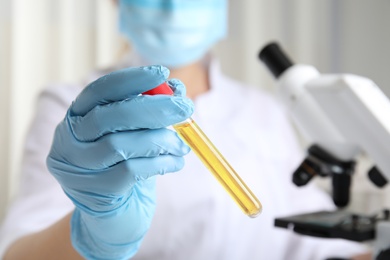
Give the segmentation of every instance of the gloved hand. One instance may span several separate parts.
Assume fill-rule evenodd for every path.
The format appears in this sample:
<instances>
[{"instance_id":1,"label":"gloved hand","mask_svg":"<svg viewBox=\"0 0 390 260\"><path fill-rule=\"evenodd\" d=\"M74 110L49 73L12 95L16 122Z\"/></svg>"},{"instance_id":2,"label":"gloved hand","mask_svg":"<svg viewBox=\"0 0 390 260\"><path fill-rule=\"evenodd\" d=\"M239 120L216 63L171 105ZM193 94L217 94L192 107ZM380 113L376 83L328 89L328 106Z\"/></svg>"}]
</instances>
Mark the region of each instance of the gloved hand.
<instances>
[{"instance_id":1,"label":"gloved hand","mask_svg":"<svg viewBox=\"0 0 390 260\"><path fill-rule=\"evenodd\" d=\"M170 125L180 122L190 117L193 111L193 104L185 95L184 85L178 80L167 81L174 91L174 96L164 95L147 96L138 94L154 88L167 80L169 70L161 66L149 66L151 67L129 68L114 72L100 78L88 85L71 105L64 120L57 126L51 150L47 158L47 167L61 185L65 193L73 202L76 207L71 220L71 237L73 246L84 257L90 259L128 259L136 253L151 223L155 207L155 175L181 170L184 164L183 156L191 150L178 136L174 131L164 128Z\"/></svg>"}]
</instances>

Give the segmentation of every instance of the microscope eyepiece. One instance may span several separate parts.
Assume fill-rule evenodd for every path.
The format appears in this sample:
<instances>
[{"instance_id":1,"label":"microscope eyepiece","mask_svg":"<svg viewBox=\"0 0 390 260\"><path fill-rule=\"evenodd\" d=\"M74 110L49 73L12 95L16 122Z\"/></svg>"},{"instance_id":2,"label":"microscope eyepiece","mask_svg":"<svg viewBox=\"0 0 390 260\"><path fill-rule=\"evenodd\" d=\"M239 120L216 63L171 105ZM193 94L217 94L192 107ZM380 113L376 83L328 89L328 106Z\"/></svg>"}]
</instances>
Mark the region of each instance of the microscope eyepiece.
<instances>
[{"instance_id":1,"label":"microscope eyepiece","mask_svg":"<svg viewBox=\"0 0 390 260\"><path fill-rule=\"evenodd\" d=\"M277 78L287 69L293 65L289 58L282 50L277 43L273 42L268 44L264 47L262 49L259 53L258 55L259 59L263 62L275 77L276 78Z\"/></svg>"}]
</instances>

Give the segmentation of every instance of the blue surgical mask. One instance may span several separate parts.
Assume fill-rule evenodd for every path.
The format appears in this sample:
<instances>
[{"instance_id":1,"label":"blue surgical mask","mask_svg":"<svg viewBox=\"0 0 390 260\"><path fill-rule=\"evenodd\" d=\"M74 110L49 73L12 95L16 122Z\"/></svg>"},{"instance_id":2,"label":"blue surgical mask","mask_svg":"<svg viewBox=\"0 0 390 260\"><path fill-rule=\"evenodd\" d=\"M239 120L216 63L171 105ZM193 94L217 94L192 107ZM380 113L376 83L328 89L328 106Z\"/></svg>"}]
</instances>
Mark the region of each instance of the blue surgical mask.
<instances>
[{"instance_id":1,"label":"blue surgical mask","mask_svg":"<svg viewBox=\"0 0 390 260\"><path fill-rule=\"evenodd\" d=\"M132 44L138 54L152 64L158 64L173 68L186 65L201 59L209 50L212 46L226 35L227 28L227 5L226 0L120 0L119 7L120 30L128 39Z\"/></svg>"}]
</instances>

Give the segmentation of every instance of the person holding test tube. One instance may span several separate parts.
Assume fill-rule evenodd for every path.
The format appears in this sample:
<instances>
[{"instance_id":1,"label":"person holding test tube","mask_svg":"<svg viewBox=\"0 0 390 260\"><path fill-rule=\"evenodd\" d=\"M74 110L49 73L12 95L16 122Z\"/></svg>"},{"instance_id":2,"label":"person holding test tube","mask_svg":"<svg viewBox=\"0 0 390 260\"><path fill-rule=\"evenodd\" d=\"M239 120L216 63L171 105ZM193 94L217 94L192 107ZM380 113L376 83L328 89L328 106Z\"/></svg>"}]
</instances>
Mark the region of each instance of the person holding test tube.
<instances>
[{"instance_id":1,"label":"person holding test tube","mask_svg":"<svg viewBox=\"0 0 390 260\"><path fill-rule=\"evenodd\" d=\"M217 62L210 53L211 48L227 34L227 0L118 0L121 33L127 37L133 49L123 62L109 71L99 71L92 73L86 84L49 86L40 96L37 112L26 142L19 195L10 208L0 231L0 258L5 259L181 259L191 260L294 259L301 260L324 259L328 257L352 257L365 252L365 248L357 244L340 240L326 240L300 236L272 226L275 217L317 210L334 208L330 198L311 184L298 190L291 182L291 174L301 158L300 150L286 115L273 97L228 78L221 73ZM212 143L219 149L209 154L218 155L214 161L209 157L201 159L204 146L197 151L179 128L187 120L190 124L196 121L210 140L201 141ZM236 206L247 195L255 210L249 213L240 205L245 214ZM221 180L220 169L211 169L219 162L237 184L228 180ZM167 92L150 93L159 86L168 87ZM239 191L228 187L241 187L244 195L232 200Z\"/></svg>"}]
</instances>

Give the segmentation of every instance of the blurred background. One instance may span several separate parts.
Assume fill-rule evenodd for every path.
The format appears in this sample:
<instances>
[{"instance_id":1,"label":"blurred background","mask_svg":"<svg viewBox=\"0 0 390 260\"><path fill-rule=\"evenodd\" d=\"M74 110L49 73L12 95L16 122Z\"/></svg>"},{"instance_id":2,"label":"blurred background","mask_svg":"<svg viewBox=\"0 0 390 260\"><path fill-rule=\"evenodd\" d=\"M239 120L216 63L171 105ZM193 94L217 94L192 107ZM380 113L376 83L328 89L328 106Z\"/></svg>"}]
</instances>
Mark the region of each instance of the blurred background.
<instances>
[{"instance_id":1,"label":"blurred background","mask_svg":"<svg viewBox=\"0 0 390 260\"><path fill-rule=\"evenodd\" d=\"M120 58L125 48L124 40L118 35L116 10L111 0L0 0L0 198L0 221L4 213L7 205L17 190L19 168L25 135L34 112L36 97L44 87L57 82L77 82L87 75L92 69L108 67ZM257 59L258 52L269 41L278 41L295 62L315 65L322 73L336 73L343 72L356 74L370 78L390 97L390 79L388 63L390 59L390 35L389 31L390 19L390 0L315 0L230 0L229 36L215 48L215 53L219 58L224 72L234 78L256 86L270 92L274 92L274 82L267 70ZM380 190L376 188L367 180L363 160L354 179L351 208L363 212L375 211L382 207L390 207L390 188ZM317 183L326 190L329 183L329 179Z\"/></svg>"}]
</instances>

